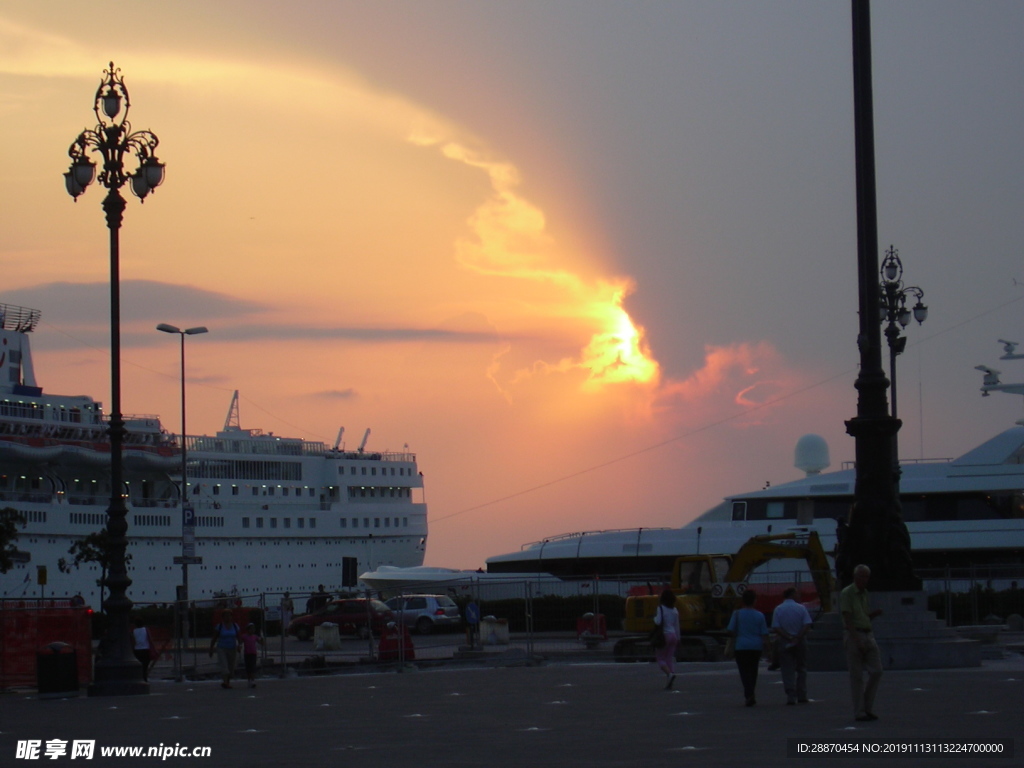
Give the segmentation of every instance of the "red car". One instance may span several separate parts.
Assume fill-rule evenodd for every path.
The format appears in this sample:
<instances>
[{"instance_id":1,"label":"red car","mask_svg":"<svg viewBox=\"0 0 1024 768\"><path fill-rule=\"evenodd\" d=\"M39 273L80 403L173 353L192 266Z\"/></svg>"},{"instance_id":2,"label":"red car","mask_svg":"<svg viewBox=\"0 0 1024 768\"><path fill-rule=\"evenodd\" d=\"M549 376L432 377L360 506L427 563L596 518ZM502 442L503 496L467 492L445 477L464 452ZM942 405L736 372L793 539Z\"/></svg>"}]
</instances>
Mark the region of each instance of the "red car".
<instances>
[{"instance_id":1,"label":"red car","mask_svg":"<svg viewBox=\"0 0 1024 768\"><path fill-rule=\"evenodd\" d=\"M326 622L334 623L338 626L340 634L356 635L362 638L368 637L371 631L379 637L389 622L394 621L394 614L384 603L375 599L353 598L332 601L319 611L297 617L288 625L287 632L300 640L307 640L313 637L315 627Z\"/></svg>"}]
</instances>

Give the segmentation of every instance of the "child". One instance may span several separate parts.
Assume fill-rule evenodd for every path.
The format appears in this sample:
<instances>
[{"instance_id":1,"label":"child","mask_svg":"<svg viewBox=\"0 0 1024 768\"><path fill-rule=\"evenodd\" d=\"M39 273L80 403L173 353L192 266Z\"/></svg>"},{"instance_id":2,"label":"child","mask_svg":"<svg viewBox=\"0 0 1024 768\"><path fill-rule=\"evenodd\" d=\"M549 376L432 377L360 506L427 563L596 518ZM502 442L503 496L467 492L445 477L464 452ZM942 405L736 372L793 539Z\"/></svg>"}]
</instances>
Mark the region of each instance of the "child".
<instances>
[{"instance_id":1,"label":"child","mask_svg":"<svg viewBox=\"0 0 1024 768\"><path fill-rule=\"evenodd\" d=\"M242 645L243 643L245 667L250 689L256 687L255 677L258 655L257 644L262 645L264 641L255 631L255 624L249 623L241 637Z\"/></svg>"}]
</instances>

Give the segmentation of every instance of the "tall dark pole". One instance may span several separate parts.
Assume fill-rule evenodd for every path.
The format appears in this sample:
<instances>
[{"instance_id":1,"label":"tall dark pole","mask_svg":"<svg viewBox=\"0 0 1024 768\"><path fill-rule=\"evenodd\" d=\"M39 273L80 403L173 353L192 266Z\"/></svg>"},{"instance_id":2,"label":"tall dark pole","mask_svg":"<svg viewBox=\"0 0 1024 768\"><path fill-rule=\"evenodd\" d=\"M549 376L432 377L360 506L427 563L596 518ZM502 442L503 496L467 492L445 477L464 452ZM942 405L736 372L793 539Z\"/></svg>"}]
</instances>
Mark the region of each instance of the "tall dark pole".
<instances>
[{"instance_id":1,"label":"tall dark pole","mask_svg":"<svg viewBox=\"0 0 1024 768\"><path fill-rule=\"evenodd\" d=\"M855 384L858 393L857 416L846 422L847 432L855 438L856 469L855 502L850 514L849 527L836 557L841 583L850 583L854 566L864 562L872 568L872 588L878 590L914 590L921 585L912 572L909 535L900 512L894 444L901 422L889 414L886 392L888 383L882 368L881 337L879 318L878 258L871 65L870 16L868 0L852 0L854 100L858 255L860 372Z\"/></svg>"},{"instance_id":2,"label":"tall dark pole","mask_svg":"<svg viewBox=\"0 0 1024 768\"><path fill-rule=\"evenodd\" d=\"M185 510L188 505L187 496L187 448L186 443L187 439L186 420L186 379L185 356L185 335L183 331L180 335L181 398L181 489L180 494L183 513L183 527L185 523ZM188 564L184 559L184 529L183 532L183 553L182 574L183 596L186 602L189 598ZM185 608L187 616L187 601Z\"/></svg>"},{"instance_id":3,"label":"tall dark pole","mask_svg":"<svg viewBox=\"0 0 1024 768\"><path fill-rule=\"evenodd\" d=\"M174 560L182 564L182 584L175 604L181 615L182 634L178 639L186 644L189 640L189 585L188 568L189 564L201 564L202 558L195 557L195 520L194 511L187 498L187 447L185 340L186 335L204 334L208 332L207 327L196 327L183 330L173 325L162 323L155 328L165 333L178 334L180 338L181 417L181 469L180 496L182 515L182 556ZM183 669L181 661L182 648L179 641L177 665L177 678L179 682L183 679Z\"/></svg>"},{"instance_id":4,"label":"tall dark pole","mask_svg":"<svg viewBox=\"0 0 1024 768\"><path fill-rule=\"evenodd\" d=\"M147 694L150 686L143 679L143 669L134 655L129 621L132 604L126 593L132 582L128 575L126 557L128 530L122 454L125 432L121 405L119 251L119 232L126 204L119 190L129 181L134 193L142 199L163 181L163 167L154 154L159 139L148 131L133 132L127 118L130 100L119 70L111 63L96 93L93 108L98 120L97 127L82 132L68 150L73 163L65 176L66 190L76 199L93 180L96 165L88 158L88 152L99 152L104 164L97 180L109 191L102 203L110 233L111 405L109 420L111 462L111 497L107 512L108 562L104 585L109 590L103 605L107 618L107 628L94 669L94 680L88 695ZM133 175L124 172L124 155L134 151L141 165Z\"/></svg>"}]
</instances>

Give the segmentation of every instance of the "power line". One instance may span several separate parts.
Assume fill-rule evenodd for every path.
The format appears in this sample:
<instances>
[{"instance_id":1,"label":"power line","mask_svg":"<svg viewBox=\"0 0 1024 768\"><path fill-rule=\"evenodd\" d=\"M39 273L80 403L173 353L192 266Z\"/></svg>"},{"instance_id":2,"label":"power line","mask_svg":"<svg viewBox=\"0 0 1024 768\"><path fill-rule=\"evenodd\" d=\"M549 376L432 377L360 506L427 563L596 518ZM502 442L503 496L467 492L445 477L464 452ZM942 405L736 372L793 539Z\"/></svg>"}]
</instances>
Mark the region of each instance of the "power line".
<instances>
[{"instance_id":1,"label":"power line","mask_svg":"<svg viewBox=\"0 0 1024 768\"><path fill-rule=\"evenodd\" d=\"M777 404L831 382L842 377L854 374L857 370L855 366L832 376L791 392L651 445L606 461L499 498L466 508L457 512L431 519L430 523L438 523L541 490L642 455L732 421L740 417ZM912 347L926 343L1023 300L1024 296L1020 296L939 331L907 346Z\"/></svg>"}]
</instances>

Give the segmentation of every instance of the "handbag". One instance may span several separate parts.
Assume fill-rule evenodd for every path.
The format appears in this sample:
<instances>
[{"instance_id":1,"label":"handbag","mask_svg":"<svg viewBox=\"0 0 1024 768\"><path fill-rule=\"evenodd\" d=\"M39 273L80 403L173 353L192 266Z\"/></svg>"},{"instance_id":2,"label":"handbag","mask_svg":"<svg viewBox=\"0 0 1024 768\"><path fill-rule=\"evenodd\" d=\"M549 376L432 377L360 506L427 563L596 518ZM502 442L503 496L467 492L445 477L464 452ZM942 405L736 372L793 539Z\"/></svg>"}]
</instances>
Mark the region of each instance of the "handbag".
<instances>
[{"instance_id":1,"label":"handbag","mask_svg":"<svg viewBox=\"0 0 1024 768\"><path fill-rule=\"evenodd\" d=\"M656 624L650 635L649 639L651 647L655 649L660 649L666 647L666 640L663 628L661 624ZM659 617L661 614L661 606L659 606Z\"/></svg>"}]
</instances>

